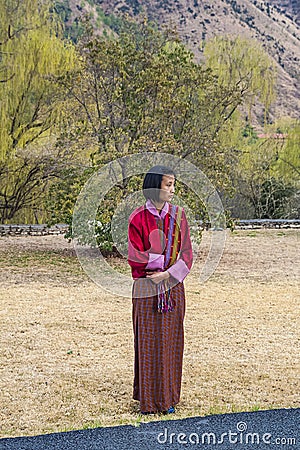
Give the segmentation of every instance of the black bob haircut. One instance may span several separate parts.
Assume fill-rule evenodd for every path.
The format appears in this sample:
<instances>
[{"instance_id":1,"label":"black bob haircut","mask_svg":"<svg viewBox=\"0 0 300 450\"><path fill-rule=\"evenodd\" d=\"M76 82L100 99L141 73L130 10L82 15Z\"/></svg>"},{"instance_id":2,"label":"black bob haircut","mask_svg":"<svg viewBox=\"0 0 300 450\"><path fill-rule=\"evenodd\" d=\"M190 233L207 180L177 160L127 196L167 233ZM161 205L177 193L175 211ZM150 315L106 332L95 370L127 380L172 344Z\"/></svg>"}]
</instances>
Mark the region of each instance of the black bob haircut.
<instances>
[{"instance_id":1,"label":"black bob haircut","mask_svg":"<svg viewBox=\"0 0 300 450\"><path fill-rule=\"evenodd\" d=\"M161 188L161 186L163 175L172 175L176 178L175 172L169 167L158 165L153 167L149 170L145 176L143 183L143 194L146 199L154 200L155 202L159 202L159 191Z\"/></svg>"}]
</instances>

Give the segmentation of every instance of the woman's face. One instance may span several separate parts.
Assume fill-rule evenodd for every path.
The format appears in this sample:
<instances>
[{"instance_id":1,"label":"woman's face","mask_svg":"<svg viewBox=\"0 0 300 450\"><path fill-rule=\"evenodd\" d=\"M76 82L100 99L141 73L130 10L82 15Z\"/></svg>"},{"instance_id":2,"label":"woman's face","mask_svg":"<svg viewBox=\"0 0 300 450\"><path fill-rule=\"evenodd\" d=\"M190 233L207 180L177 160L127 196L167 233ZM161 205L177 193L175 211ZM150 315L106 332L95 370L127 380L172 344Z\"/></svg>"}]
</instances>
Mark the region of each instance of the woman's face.
<instances>
[{"instance_id":1,"label":"woman's face","mask_svg":"<svg viewBox=\"0 0 300 450\"><path fill-rule=\"evenodd\" d=\"M171 200L174 194L175 190L175 179L174 175L163 175L161 184L160 197L159 196L161 202L169 201Z\"/></svg>"}]
</instances>

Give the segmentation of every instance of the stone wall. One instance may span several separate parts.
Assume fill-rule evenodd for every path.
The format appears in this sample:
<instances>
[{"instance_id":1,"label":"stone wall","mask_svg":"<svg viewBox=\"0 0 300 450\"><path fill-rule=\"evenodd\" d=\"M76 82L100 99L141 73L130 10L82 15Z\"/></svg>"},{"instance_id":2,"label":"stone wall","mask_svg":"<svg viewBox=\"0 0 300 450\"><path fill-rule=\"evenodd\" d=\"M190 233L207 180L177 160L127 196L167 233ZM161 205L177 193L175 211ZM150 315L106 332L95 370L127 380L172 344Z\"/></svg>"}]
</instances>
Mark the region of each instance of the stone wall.
<instances>
[{"instance_id":1,"label":"stone wall","mask_svg":"<svg viewBox=\"0 0 300 450\"><path fill-rule=\"evenodd\" d=\"M0 236L34 235L38 236L49 235L57 235L66 234L68 231L68 225L64 224L57 224L49 227L45 224L37 225L24 225L20 224L16 225L15 224L11 225L0 225ZM300 229L300 219L279 219L275 220L269 219L252 219L250 220L241 220L236 222L236 229L251 229L272 228L277 229L296 228Z\"/></svg>"},{"instance_id":2,"label":"stone wall","mask_svg":"<svg viewBox=\"0 0 300 450\"><path fill-rule=\"evenodd\" d=\"M68 225L64 224L57 224L49 227L45 224L37 225L27 225L19 224L5 225L1 224L0 227L0 236L7 236L30 235L34 235L38 236L49 235L58 235L67 233L68 229Z\"/></svg>"}]
</instances>

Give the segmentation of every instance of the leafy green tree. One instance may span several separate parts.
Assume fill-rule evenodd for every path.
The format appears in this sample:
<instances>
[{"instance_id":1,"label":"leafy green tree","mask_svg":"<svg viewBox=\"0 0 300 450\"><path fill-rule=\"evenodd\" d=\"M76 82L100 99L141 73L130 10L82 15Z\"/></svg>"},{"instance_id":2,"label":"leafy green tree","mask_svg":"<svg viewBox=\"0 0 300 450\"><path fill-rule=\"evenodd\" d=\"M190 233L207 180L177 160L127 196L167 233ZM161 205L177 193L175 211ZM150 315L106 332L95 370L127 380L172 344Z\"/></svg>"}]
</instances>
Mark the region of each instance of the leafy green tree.
<instances>
[{"instance_id":1,"label":"leafy green tree","mask_svg":"<svg viewBox=\"0 0 300 450\"><path fill-rule=\"evenodd\" d=\"M275 134L282 134L282 139L278 140L278 144L276 148L276 173L286 181L291 183L299 187L300 179L300 121L298 120L287 118L283 118L274 123L272 127L270 127L269 132Z\"/></svg>"},{"instance_id":2,"label":"leafy green tree","mask_svg":"<svg viewBox=\"0 0 300 450\"><path fill-rule=\"evenodd\" d=\"M234 181L237 195L236 202L240 196L242 204L246 202L253 211L252 217L261 218L284 218L297 216L297 209L295 206L299 193L299 136L297 126L297 122L289 121L283 126L279 126L279 122L267 127L263 137L255 136L247 127L247 131L243 130L240 138L239 149L240 155Z\"/></svg>"},{"instance_id":3,"label":"leafy green tree","mask_svg":"<svg viewBox=\"0 0 300 450\"><path fill-rule=\"evenodd\" d=\"M59 36L61 32L60 25L49 11L50 2L39 0L0 0L1 15L0 24L0 50L1 54L0 67L1 80L0 87L0 100L1 104L0 117L1 122L0 135L0 220L4 221L12 219L17 212L31 204L39 195L43 194L45 186L50 178L54 177L58 167L58 161L64 162L65 154L59 149L55 149L54 125L59 122L61 113L59 106L63 100L63 93L59 85L53 81L53 77L61 75L74 64L75 54L71 45L62 41ZM49 152L45 151L45 146L49 146ZM41 153L37 150L41 144Z\"/></svg>"},{"instance_id":4,"label":"leafy green tree","mask_svg":"<svg viewBox=\"0 0 300 450\"><path fill-rule=\"evenodd\" d=\"M275 90L277 74L274 63L264 50L262 46L258 41L240 36L216 36L207 42L204 49L204 53L207 66L213 69L218 75L219 84L232 87L243 97L244 104L248 106L249 116L249 122L251 122L251 109L258 99L265 108L265 122L270 107L275 98Z\"/></svg>"},{"instance_id":5,"label":"leafy green tree","mask_svg":"<svg viewBox=\"0 0 300 450\"><path fill-rule=\"evenodd\" d=\"M237 107L243 100L240 93L230 87L221 86L216 75L211 70L195 62L193 56L178 39L177 35L170 30L158 31L153 24L146 22L140 24L125 20L118 30L118 36L106 38L93 35L91 32L82 40L78 47L81 62L76 71L60 78L63 88L69 92L73 105L72 110L81 132L79 137L85 152L89 149L94 170L106 163L124 155L141 152L165 152L188 159L200 167L213 181L217 187L227 190L231 188L228 169L233 160L228 149L222 144L221 137L226 125L232 121ZM121 167L124 180L117 188L108 203L111 213L121 198L141 185L141 179L132 184L126 176L126 167ZM193 208L200 209L199 202L189 199ZM105 212L105 221L109 220L111 215Z\"/></svg>"},{"instance_id":6,"label":"leafy green tree","mask_svg":"<svg viewBox=\"0 0 300 450\"><path fill-rule=\"evenodd\" d=\"M273 177L272 177L262 183L259 201L258 205L259 213L259 218L277 219L286 217L287 206L291 198L295 193L293 186L285 183L281 180L277 180Z\"/></svg>"}]
</instances>

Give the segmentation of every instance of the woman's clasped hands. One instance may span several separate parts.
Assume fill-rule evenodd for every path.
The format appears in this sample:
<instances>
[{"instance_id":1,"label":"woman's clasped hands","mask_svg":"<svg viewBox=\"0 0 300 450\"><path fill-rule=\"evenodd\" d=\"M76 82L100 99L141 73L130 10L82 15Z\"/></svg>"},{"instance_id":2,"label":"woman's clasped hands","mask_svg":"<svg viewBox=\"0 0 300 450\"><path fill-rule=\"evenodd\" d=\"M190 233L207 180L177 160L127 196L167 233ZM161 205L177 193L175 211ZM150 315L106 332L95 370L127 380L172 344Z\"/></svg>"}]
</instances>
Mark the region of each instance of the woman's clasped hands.
<instances>
[{"instance_id":1,"label":"woman's clasped hands","mask_svg":"<svg viewBox=\"0 0 300 450\"><path fill-rule=\"evenodd\" d=\"M146 273L146 278L150 278L155 284L157 284L162 281L170 278L170 275L168 271L150 271Z\"/></svg>"}]
</instances>

